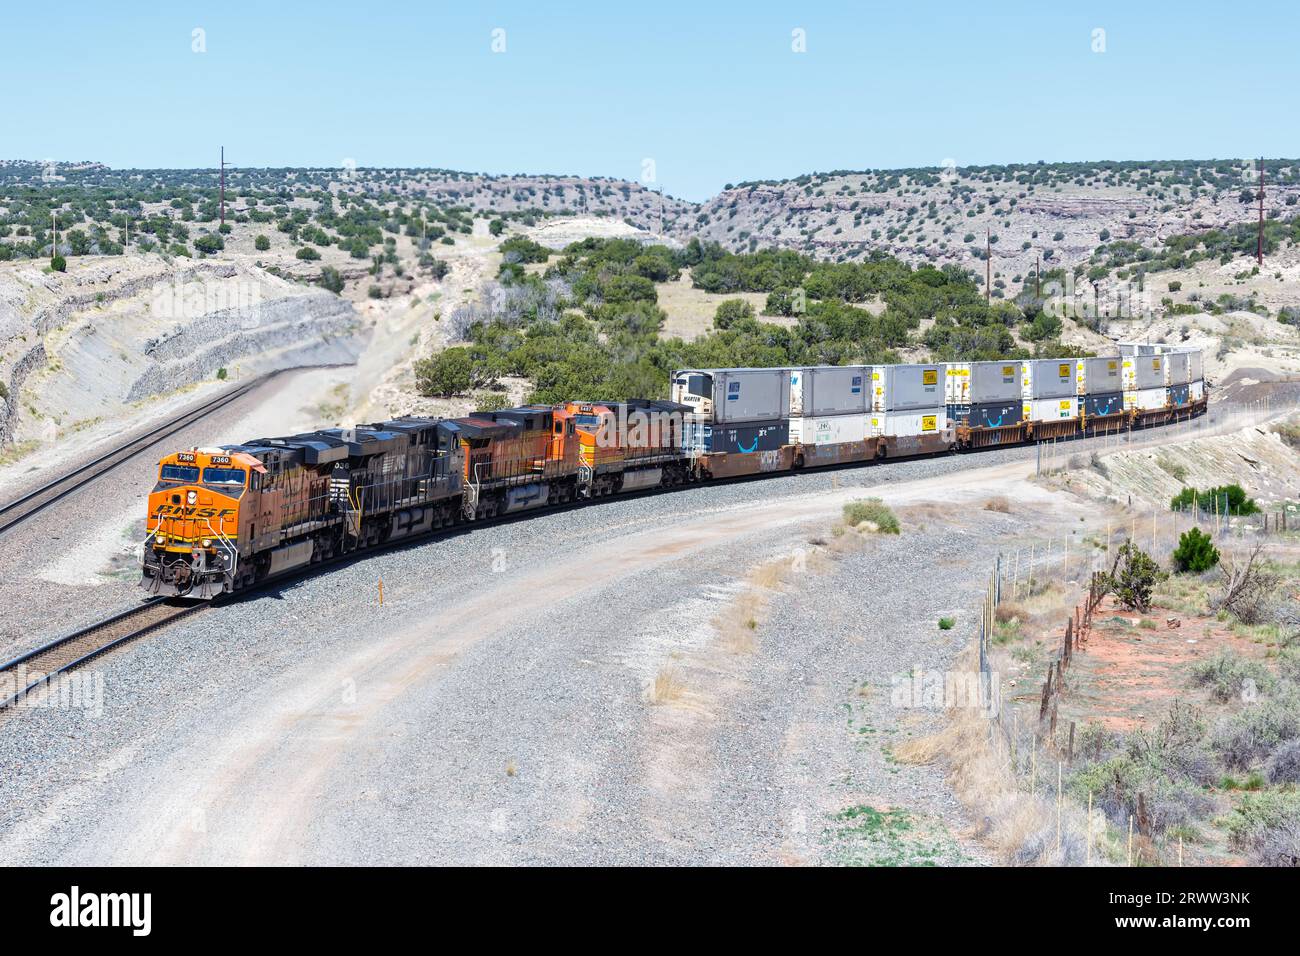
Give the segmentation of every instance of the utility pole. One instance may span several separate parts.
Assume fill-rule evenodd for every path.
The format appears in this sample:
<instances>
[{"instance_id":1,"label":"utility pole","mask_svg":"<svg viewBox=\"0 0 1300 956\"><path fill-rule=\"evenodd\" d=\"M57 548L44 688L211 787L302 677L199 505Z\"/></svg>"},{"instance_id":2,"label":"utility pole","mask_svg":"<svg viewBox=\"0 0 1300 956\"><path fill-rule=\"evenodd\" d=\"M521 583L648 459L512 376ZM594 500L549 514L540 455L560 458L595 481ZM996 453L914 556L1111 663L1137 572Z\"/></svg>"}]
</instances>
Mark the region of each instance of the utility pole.
<instances>
[{"instance_id":1,"label":"utility pole","mask_svg":"<svg viewBox=\"0 0 1300 956\"><path fill-rule=\"evenodd\" d=\"M51 259L58 255L57 248L57 210L52 210L51 214L52 218L52 246Z\"/></svg>"},{"instance_id":2,"label":"utility pole","mask_svg":"<svg viewBox=\"0 0 1300 956\"><path fill-rule=\"evenodd\" d=\"M220 223L223 227L225 223L225 172L227 165L224 159L224 147L221 147L220 176Z\"/></svg>"},{"instance_id":3,"label":"utility pole","mask_svg":"<svg viewBox=\"0 0 1300 956\"><path fill-rule=\"evenodd\" d=\"M664 230L664 215L663 192L662 184L659 189L659 232L662 237Z\"/></svg>"},{"instance_id":4,"label":"utility pole","mask_svg":"<svg viewBox=\"0 0 1300 956\"><path fill-rule=\"evenodd\" d=\"M986 226L986 307L991 307L991 230Z\"/></svg>"},{"instance_id":5,"label":"utility pole","mask_svg":"<svg viewBox=\"0 0 1300 956\"><path fill-rule=\"evenodd\" d=\"M1041 299L1041 254L1036 255L1035 284L1035 299Z\"/></svg>"},{"instance_id":6,"label":"utility pole","mask_svg":"<svg viewBox=\"0 0 1300 956\"><path fill-rule=\"evenodd\" d=\"M1257 249L1257 265L1262 267L1262 253L1264 226L1264 161L1262 156L1259 161L1258 218Z\"/></svg>"}]
</instances>

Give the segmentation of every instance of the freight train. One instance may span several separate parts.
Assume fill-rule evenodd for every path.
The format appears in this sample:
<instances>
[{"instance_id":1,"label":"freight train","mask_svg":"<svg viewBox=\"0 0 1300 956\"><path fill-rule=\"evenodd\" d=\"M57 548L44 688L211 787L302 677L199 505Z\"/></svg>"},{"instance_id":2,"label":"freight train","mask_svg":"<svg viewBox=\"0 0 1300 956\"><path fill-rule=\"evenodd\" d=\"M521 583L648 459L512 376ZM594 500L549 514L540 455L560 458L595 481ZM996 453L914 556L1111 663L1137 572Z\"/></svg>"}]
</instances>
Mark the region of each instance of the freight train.
<instances>
[{"instance_id":1,"label":"freight train","mask_svg":"<svg viewBox=\"0 0 1300 956\"><path fill-rule=\"evenodd\" d=\"M1040 441L1160 424L1204 413L1207 401L1199 351L1126 343L1118 356L1105 358L885 365L678 370L670 377L670 399L530 405L451 419L404 417L377 423L177 452L160 460L157 482L149 495L141 584L150 594L209 599L350 553L459 524L615 494L741 476Z\"/></svg>"}]
</instances>

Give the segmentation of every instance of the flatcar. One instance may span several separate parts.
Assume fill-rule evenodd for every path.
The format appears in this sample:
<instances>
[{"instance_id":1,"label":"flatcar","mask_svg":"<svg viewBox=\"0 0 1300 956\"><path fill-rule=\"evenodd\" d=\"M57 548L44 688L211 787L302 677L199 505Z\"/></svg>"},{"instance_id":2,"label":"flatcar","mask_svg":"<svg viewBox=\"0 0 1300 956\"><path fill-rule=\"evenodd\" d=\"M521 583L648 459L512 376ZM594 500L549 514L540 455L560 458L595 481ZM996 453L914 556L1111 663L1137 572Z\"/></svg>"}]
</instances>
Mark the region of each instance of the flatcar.
<instances>
[{"instance_id":1,"label":"flatcar","mask_svg":"<svg viewBox=\"0 0 1300 956\"><path fill-rule=\"evenodd\" d=\"M724 478L1058 439L1164 423L1204 413L1208 399L1199 351L1138 343L1122 345L1119 357L961 363L681 370L670 376L671 401L571 402L478 412L456 419L404 417L369 425L176 452L162 460L148 503L141 585L151 594L209 599L330 558L454 525L609 495Z\"/></svg>"}]
</instances>

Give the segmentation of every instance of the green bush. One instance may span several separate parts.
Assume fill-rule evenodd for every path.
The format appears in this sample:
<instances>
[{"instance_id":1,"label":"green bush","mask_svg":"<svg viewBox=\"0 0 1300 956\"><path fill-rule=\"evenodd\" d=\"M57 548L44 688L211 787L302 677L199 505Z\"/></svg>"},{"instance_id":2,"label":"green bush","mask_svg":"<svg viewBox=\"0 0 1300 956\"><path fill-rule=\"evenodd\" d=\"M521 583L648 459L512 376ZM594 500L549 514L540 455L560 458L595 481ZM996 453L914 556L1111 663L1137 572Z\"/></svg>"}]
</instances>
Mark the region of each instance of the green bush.
<instances>
[{"instance_id":1,"label":"green bush","mask_svg":"<svg viewBox=\"0 0 1300 956\"><path fill-rule=\"evenodd\" d=\"M340 295L344 288L344 280L341 274L336 268L329 266L323 266L318 282L321 287Z\"/></svg>"},{"instance_id":2,"label":"green bush","mask_svg":"<svg viewBox=\"0 0 1300 956\"><path fill-rule=\"evenodd\" d=\"M62 255L56 254L51 258L51 270L58 272L66 272L66 259Z\"/></svg>"},{"instance_id":3,"label":"green bush","mask_svg":"<svg viewBox=\"0 0 1300 956\"><path fill-rule=\"evenodd\" d=\"M715 312L714 325L716 329L727 329L739 321L754 318L754 310L751 304L741 299L728 299L719 303Z\"/></svg>"},{"instance_id":4,"label":"green bush","mask_svg":"<svg viewBox=\"0 0 1300 956\"><path fill-rule=\"evenodd\" d=\"M1130 541L1120 547L1114 573L1103 574L1101 583L1108 592L1113 594L1120 603L1127 608L1144 612L1150 610L1151 598L1155 585L1167 577L1155 560Z\"/></svg>"},{"instance_id":5,"label":"green bush","mask_svg":"<svg viewBox=\"0 0 1300 956\"><path fill-rule=\"evenodd\" d=\"M270 249L270 239L265 235L260 234L255 237L254 243L256 251L266 251Z\"/></svg>"},{"instance_id":6,"label":"green bush","mask_svg":"<svg viewBox=\"0 0 1300 956\"><path fill-rule=\"evenodd\" d=\"M540 263L548 261L550 254L550 250L535 241L523 236L514 236L501 243L500 250L507 263Z\"/></svg>"},{"instance_id":7,"label":"green bush","mask_svg":"<svg viewBox=\"0 0 1300 956\"><path fill-rule=\"evenodd\" d=\"M421 395L445 397L464 394L470 389L473 382L474 363L468 349L463 347L453 347L429 358L417 361L414 368L417 388Z\"/></svg>"},{"instance_id":8,"label":"green bush","mask_svg":"<svg viewBox=\"0 0 1300 956\"><path fill-rule=\"evenodd\" d=\"M216 375L217 380L225 380L228 374L226 367L222 367L217 370Z\"/></svg>"},{"instance_id":9,"label":"green bush","mask_svg":"<svg viewBox=\"0 0 1300 956\"><path fill-rule=\"evenodd\" d=\"M503 392L483 392L475 395L475 410L485 412L496 411L510 407L510 402L507 394Z\"/></svg>"},{"instance_id":10,"label":"green bush","mask_svg":"<svg viewBox=\"0 0 1300 956\"><path fill-rule=\"evenodd\" d=\"M941 617L938 621L938 626L940 630L951 630L955 625L955 619L948 617Z\"/></svg>"},{"instance_id":11,"label":"green bush","mask_svg":"<svg viewBox=\"0 0 1300 956\"><path fill-rule=\"evenodd\" d=\"M1214 512L1235 515L1250 515L1259 513L1259 509L1255 501L1247 496L1246 492L1238 484L1228 484L1200 491L1190 487L1184 489L1171 500L1171 510L1184 510L1193 506L1204 512Z\"/></svg>"},{"instance_id":12,"label":"green bush","mask_svg":"<svg viewBox=\"0 0 1300 956\"><path fill-rule=\"evenodd\" d=\"M843 507L843 515L846 523L855 527L868 522L872 524L877 532L885 534L900 534L900 527L897 517L887 505L878 497L846 503Z\"/></svg>"},{"instance_id":13,"label":"green bush","mask_svg":"<svg viewBox=\"0 0 1300 956\"><path fill-rule=\"evenodd\" d=\"M1194 685L1208 688L1212 697L1221 702L1227 702L1239 696L1247 679L1253 680L1258 687L1267 686L1269 681L1268 671L1262 664L1242 657L1234 652L1226 649L1218 652L1214 656L1196 663L1192 669L1191 679Z\"/></svg>"},{"instance_id":14,"label":"green bush","mask_svg":"<svg viewBox=\"0 0 1300 956\"><path fill-rule=\"evenodd\" d=\"M1232 847L1241 850L1254 850L1266 842L1272 831L1291 829L1300 831L1300 791L1266 791L1258 793L1246 793L1238 804L1222 821Z\"/></svg>"},{"instance_id":15,"label":"green bush","mask_svg":"<svg viewBox=\"0 0 1300 956\"><path fill-rule=\"evenodd\" d=\"M1181 535L1178 546L1173 553L1173 560L1178 572L1202 573L1218 564L1220 556L1210 536L1193 527Z\"/></svg>"},{"instance_id":16,"label":"green bush","mask_svg":"<svg viewBox=\"0 0 1300 956\"><path fill-rule=\"evenodd\" d=\"M196 250L205 255L209 255L224 249L224 241L220 235L216 234L206 234L195 239L193 244Z\"/></svg>"},{"instance_id":17,"label":"green bush","mask_svg":"<svg viewBox=\"0 0 1300 956\"><path fill-rule=\"evenodd\" d=\"M305 246L298 249L295 255L299 260L308 261L320 260L320 253L313 247L309 246Z\"/></svg>"}]
</instances>

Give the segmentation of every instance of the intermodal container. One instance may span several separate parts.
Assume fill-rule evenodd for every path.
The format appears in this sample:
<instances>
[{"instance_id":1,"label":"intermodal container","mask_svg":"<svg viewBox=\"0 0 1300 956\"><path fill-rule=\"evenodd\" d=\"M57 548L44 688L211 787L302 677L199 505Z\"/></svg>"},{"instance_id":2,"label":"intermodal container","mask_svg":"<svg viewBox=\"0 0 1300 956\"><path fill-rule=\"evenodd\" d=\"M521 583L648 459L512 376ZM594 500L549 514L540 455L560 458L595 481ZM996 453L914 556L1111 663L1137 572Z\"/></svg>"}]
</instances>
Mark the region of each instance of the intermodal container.
<instances>
[{"instance_id":1,"label":"intermodal container","mask_svg":"<svg viewBox=\"0 0 1300 956\"><path fill-rule=\"evenodd\" d=\"M945 406L927 408L894 412L879 412L871 414L868 429L871 437L909 437L936 434L948 426Z\"/></svg>"},{"instance_id":2,"label":"intermodal container","mask_svg":"<svg viewBox=\"0 0 1300 956\"><path fill-rule=\"evenodd\" d=\"M1077 391L1079 395L1094 393L1106 395L1123 391L1121 359L1113 357L1095 357L1077 360L1078 376Z\"/></svg>"},{"instance_id":3,"label":"intermodal container","mask_svg":"<svg viewBox=\"0 0 1300 956\"><path fill-rule=\"evenodd\" d=\"M871 368L867 366L821 366L790 370L790 416L831 416L855 413L865 414L869 405Z\"/></svg>"},{"instance_id":4,"label":"intermodal container","mask_svg":"<svg viewBox=\"0 0 1300 956\"><path fill-rule=\"evenodd\" d=\"M738 424L715 424L703 428L703 451L713 453L752 453L777 450L789 443L789 419L770 420L772 421Z\"/></svg>"},{"instance_id":5,"label":"intermodal container","mask_svg":"<svg viewBox=\"0 0 1300 956\"><path fill-rule=\"evenodd\" d=\"M872 410L876 412L886 412L931 409L939 409L941 414L944 401L944 366L937 364L906 364L898 365L875 366L872 370Z\"/></svg>"},{"instance_id":6,"label":"intermodal container","mask_svg":"<svg viewBox=\"0 0 1300 956\"><path fill-rule=\"evenodd\" d=\"M794 444L823 445L863 441L867 436L867 417L864 413L833 416L813 416L789 419L789 443Z\"/></svg>"},{"instance_id":7,"label":"intermodal container","mask_svg":"<svg viewBox=\"0 0 1300 956\"><path fill-rule=\"evenodd\" d=\"M1021 396L1023 400L1060 399L1077 395L1077 362L1072 359L1037 359L1022 362L1022 385Z\"/></svg>"},{"instance_id":8,"label":"intermodal container","mask_svg":"<svg viewBox=\"0 0 1300 956\"><path fill-rule=\"evenodd\" d=\"M1118 389L1112 392L1100 393L1091 392L1080 399L1083 412L1090 417L1106 416L1122 412L1124 408L1124 399L1123 392Z\"/></svg>"}]
</instances>

